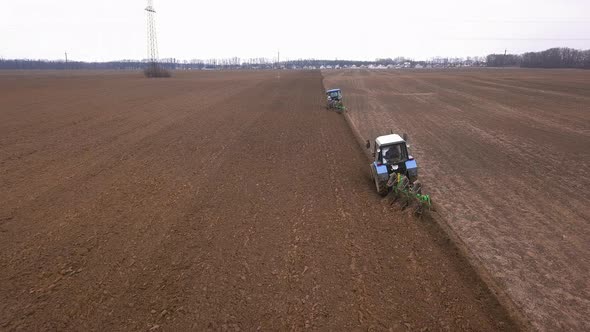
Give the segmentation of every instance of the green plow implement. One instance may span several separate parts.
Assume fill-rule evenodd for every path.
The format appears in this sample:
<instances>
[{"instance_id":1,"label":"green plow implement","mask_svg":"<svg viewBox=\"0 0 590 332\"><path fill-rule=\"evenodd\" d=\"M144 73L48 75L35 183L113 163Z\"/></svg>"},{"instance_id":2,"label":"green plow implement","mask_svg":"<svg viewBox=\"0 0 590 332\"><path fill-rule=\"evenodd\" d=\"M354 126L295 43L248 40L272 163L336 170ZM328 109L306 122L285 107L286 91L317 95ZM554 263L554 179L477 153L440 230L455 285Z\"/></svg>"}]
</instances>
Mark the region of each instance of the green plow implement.
<instances>
[{"instance_id":1,"label":"green plow implement","mask_svg":"<svg viewBox=\"0 0 590 332\"><path fill-rule=\"evenodd\" d=\"M391 204L399 201L401 204L401 209L404 210L409 207L413 207L413 213L418 216L422 215L425 209L429 211L432 207L432 203L430 195L424 194L421 193L421 185L418 181L411 184L407 176L397 173L391 175L387 185L392 189L391 194L393 197Z\"/></svg>"}]
</instances>

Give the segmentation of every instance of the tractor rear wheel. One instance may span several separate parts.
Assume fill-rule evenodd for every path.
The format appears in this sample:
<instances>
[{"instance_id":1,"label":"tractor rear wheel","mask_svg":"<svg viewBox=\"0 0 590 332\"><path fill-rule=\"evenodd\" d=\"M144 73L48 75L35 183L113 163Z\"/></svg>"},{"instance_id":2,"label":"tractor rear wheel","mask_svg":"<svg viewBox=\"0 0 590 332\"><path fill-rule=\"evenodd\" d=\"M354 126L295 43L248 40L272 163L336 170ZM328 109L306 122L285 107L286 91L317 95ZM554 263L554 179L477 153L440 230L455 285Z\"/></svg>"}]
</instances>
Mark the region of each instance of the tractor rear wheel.
<instances>
[{"instance_id":1,"label":"tractor rear wheel","mask_svg":"<svg viewBox=\"0 0 590 332\"><path fill-rule=\"evenodd\" d=\"M374 177L376 189L379 195L383 197L387 195L388 193L388 187L384 184L380 185L377 177Z\"/></svg>"}]
</instances>

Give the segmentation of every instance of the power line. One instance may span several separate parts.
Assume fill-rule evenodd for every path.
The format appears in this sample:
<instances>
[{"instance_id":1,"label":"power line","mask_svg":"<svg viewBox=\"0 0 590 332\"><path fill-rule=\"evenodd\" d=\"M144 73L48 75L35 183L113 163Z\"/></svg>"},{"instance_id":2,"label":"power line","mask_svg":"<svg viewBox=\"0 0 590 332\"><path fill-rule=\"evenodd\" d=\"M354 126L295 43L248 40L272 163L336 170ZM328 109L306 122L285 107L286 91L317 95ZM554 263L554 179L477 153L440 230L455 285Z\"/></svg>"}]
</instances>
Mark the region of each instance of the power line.
<instances>
[{"instance_id":1,"label":"power line","mask_svg":"<svg viewBox=\"0 0 590 332\"><path fill-rule=\"evenodd\" d=\"M529 41L589 41L590 39L590 38L520 38L516 37L506 38L497 38L491 37L493 38L441 38L439 39L450 40L506 40Z\"/></svg>"},{"instance_id":2,"label":"power line","mask_svg":"<svg viewBox=\"0 0 590 332\"><path fill-rule=\"evenodd\" d=\"M421 20L430 22L434 21L456 23L519 23L517 24L526 23L586 23L590 22L590 18L582 18L584 17L576 18L524 18L507 18L503 19L489 18L465 18L457 19L453 18L433 17L430 18L426 17L418 17L416 18L406 18L412 21L417 21Z\"/></svg>"}]
</instances>

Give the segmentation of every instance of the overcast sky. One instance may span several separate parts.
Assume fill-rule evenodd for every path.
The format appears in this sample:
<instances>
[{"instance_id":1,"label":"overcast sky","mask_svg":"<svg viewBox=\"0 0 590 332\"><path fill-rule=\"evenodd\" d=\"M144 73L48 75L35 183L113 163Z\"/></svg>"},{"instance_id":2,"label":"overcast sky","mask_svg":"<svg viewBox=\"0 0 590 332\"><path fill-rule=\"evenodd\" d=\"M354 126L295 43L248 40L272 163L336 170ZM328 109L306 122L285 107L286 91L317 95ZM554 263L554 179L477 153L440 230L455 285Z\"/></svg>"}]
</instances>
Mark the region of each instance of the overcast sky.
<instances>
[{"instance_id":1,"label":"overcast sky","mask_svg":"<svg viewBox=\"0 0 590 332\"><path fill-rule=\"evenodd\" d=\"M274 58L279 48L283 59L313 58L332 59L361 59L372 60L376 58L406 56L418 60L438 56L464 56L485 55L491 53L537 51L557 46L590 49L590 0L548 0L444 1L437 0L407 1L384 0L340 1L299 0L295 1L266 0L230 1L155 0L160 58L173 57L180 59L205 59L237 56L241 58L258 57ZM0 12L0 58L29 58L62 59L66 50L70 59L102 61L124 59L141 59L146 57L146 0L102 0L98 1L76 0L14 0L3 2Z\"/></svg>"}]
</instances>

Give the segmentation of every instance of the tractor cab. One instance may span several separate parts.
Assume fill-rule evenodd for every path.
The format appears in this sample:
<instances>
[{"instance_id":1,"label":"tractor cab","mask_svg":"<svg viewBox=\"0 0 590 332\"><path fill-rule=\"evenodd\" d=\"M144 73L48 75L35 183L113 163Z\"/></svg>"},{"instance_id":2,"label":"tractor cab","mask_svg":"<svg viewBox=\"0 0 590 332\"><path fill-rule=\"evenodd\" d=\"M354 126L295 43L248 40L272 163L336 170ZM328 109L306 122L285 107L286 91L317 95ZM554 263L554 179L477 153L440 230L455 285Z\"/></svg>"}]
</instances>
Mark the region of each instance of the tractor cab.
<instances>
[{"instance_id":1,"label":"tractor cab","mask_svg":"<svg viewBox=\"0 0 590 332\"><path fill-rule=\"evenodd\" d=\"M392 166L402 164L409 160L409 157L406 142L403 138L396 134L377 137L373 146L373 154L376 160L373 160L379 164L388 165Z\"/></svg>"},{"instance_id":2,"label":"tractor cab","mask_svg":"<svg viewBox=\"0 0 590 332\"><path fill-rule=\"evenodd\" d=\"M413 157L409 154L406 134L402 137L396 134L391 134L377 137L372 145L370 141L367 141L367 148L372 148L372 154L374 159L371 165L371 174L376 183L377 191L381 194L387 194L386 184L391 174L400 174L406 176L411 183L416 182L418 174L417 164Z\"/></svg>"},{"instance_id":3,"label":"tractor cab","mask_svg":"<svg viewBox=\"0 0 590 332\"><path fill-rule=\"evenodd\" d=\"M337 101L343 100L342 99L342 94L341 89L330 89L332 90L327 90L326 93L328 100Z\"/></svg>"}]
</instances>

